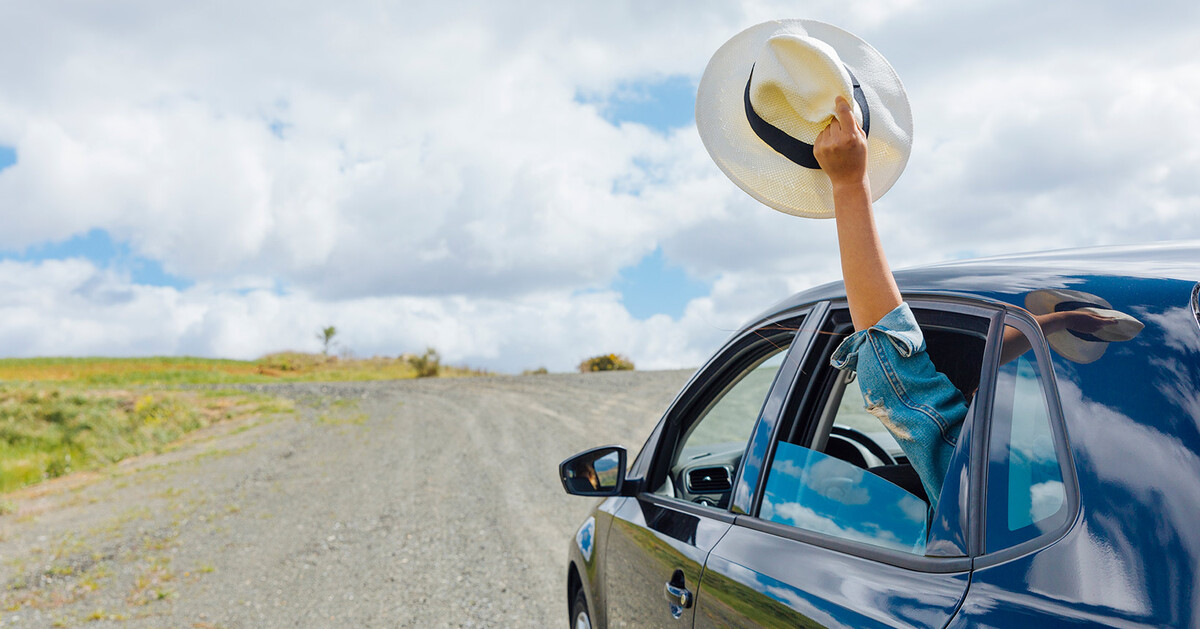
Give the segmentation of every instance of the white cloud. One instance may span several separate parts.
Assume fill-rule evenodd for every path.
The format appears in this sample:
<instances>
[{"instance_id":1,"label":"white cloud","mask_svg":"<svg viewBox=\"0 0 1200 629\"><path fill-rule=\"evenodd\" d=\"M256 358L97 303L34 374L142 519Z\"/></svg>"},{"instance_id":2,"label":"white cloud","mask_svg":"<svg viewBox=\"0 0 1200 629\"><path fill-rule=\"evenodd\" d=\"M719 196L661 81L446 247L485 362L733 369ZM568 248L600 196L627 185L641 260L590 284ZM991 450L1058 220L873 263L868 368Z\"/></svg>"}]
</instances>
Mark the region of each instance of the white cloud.
<instances>
[{"instance_id":1,"label":"white cloud","mask_svg":"<svg viewBox=\"0 0 1200 629\"><path fill-rule=\"evenodd\" d=\"M630 317L613 292L537 294L515 299L409 296L366 297L328 301L303 292L282 293L248 282L239 290L203 283L184 289L132 285L128 276L101 269L81 259L32 263L0 261L0 345L8 356L102 355L191 355L251 358L286 349L315 351L321 348L313 335L322 325L337 325L341 345L362 356L419 352L429 345L438 349L448 362L511 372L543 365L555 371L570 371L586 356L616 351L631 356L639 368L658 369L699 365L741 319L717 300L707 299L693 303L678 322L662 314L640 322Z\"/></svg>"},{"instance_id":2,"label":"white cloud","mask_svg":"<svg viewBox=\"0 0 1200 629\"><path fill-rule=\"evenodd\" d=\"M605 93L628 83L675 75L699 76L712 52L731 35L760 20L797 15L794 3L763 1L569 4L526 6L464 1L434 3L252 3L6 4L0 11L0 144L17 148L18 165L0 172L0 248L16 251L100 229L197 285L184 291L137 286L74 262L0 266L1 281L25 287L0 332L0 353L197 353L245 356L308 342L310 327L332 322L354 335L358 351L396 353L434 344L448 356L493 367L568 366L590 352L625 351L643 366L697 365L738 323L789 293L838 276L833 223L794 219L761 208L719 174L690 127L665 135L636 124L612 125L575 95ZM1130 11L1124 4L971 6L946 1L880 0L871 3L815 2L803 11L863 35L891 60L907 84L916 117L916 142L908 171L877 208L886 248L896 267L981 253L1200 236L1200 188L1192 174L1200 165L1200 48L1190 27L1198 9L1183 1ZM659 245L669 259L713 284L712 295L692 301L682 319L633 320L607 289L620 268L634 264ZM67 288L71 272L102 278L90 292ZM284 296L253 286L288 286Z\"/></svg>"}]
</instances>

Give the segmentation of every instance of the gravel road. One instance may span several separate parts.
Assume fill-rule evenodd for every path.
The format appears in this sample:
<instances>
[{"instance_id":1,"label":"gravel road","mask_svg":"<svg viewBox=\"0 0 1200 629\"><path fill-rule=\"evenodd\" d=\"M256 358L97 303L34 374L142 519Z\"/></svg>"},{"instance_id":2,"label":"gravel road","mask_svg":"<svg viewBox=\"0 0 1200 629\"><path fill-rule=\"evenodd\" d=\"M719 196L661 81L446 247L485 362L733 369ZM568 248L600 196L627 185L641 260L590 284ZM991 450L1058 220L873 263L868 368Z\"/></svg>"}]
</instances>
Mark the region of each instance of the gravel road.
<instances>
[{"instance_id":1,"label":"gravel road","mask_svg":"<svg viewBox=\"0 0 1200 629\"><path fill-rule=\"evenodd\" d=\"M557 627L565 625L565 560L568 542L593 501L564 495L556 475L559 460L594 445L620 442L636 452L664 409L692 372L670 371L269 386L267 391L296 400L296 414L212 427L171 452L130 461L102 473L59 480L7 498L15 512L0 517L0 626L182 627Z\"/></svg>"}]
</instances>

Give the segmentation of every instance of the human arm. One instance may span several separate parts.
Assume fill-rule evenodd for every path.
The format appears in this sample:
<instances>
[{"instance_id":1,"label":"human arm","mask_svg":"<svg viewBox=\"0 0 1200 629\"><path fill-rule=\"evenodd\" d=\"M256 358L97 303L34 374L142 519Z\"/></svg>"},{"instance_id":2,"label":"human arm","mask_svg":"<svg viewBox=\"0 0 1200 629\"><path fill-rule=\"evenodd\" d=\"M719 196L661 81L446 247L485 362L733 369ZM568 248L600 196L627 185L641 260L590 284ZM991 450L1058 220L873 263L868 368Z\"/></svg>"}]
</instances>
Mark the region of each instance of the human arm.
<instances>
[{"instance_id":1,"label":"human arm","mask_svg":"<svg viewBox=\"0 0 1200 629\"><path fill-rule=\"evenodd\" d=\"M856 330L867 329L901 304L901 296L885 256L872 213L870 185L866 172L867 158L867 139L853 115L848 102L840 96L836 99L836 117L816 139L813 154L832 182L841 265L851 317Z\"/></svg>"}]
</instances>

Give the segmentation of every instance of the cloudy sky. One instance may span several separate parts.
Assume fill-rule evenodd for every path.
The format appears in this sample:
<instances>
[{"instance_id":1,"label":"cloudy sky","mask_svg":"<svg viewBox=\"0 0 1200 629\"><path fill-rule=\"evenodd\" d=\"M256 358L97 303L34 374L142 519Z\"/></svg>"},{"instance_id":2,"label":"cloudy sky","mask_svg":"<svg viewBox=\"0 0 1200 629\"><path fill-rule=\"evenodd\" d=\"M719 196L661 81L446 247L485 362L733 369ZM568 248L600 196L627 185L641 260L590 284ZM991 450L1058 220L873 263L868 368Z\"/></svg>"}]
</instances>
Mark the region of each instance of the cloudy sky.
<instances>
[{"instance_id":1,"label":"cloudy sky","mask_svg":"<svg viewBox=\"0 0 1200 629\"><path fill-rule=\"evenodd\" d=\"M757 205L710 163L692 119L695 86L711 54L737 31L771 18L802 17L832 22L865 38L889 59L905 83L914 113L915 140L908 170L876 207L889 256L896 267L1003 252L1200 237L1200 2L982 2L899 0L815 2L387 2L23 2L0 2L0 356L91 355L192 355L248 358L283 349L317 350L316 329L335 324L344 347L363 357L438 348L448 361L509 372L540 366L566 371L590 354L622 351L643 368L696 366L744 320L788 294L838 277L833 222L789 217Z\"/></svg>"}]
</instances>

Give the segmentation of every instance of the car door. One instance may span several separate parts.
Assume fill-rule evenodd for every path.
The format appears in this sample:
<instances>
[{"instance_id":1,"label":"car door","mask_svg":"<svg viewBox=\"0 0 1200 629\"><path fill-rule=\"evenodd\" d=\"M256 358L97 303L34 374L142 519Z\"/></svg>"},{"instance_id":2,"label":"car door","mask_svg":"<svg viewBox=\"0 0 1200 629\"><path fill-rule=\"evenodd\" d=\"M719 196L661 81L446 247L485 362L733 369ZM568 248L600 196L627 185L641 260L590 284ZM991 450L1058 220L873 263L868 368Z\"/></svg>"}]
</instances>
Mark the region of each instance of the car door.
<instances>
[{"instance_id":1,"label":"car door","mask_svg":"<svg viewBox=\"0 0 1200 629\"><path fill-rule=\"evenodd\" d=\"M850 332L848 311L834 306L801 370L810 377L798 378L761 457L765 463L759 478L741 479L749 488L734 499L735 521L710 552L703 574L694 627L943 627L954 614L968 587L971 567L969 533L973 405L968 412L935 512L919 483L881 477L885 471L904 471L907 461L877 417L863 411L863 400L851 376L830 368L829 359L835 346ZM985 355L994 346L999 310L989 308L910 300L938 370L952 372L953 383L970 394L984 376Z\"/></svg>"},{"instance_id":2,"label":"car door","mask_svg":"<svg viewBox=\"0 0 1200 629\"><path fill-rule=\"evenodd\" d=\"M647 443L651 458L644 477L630 481L639 484L642 490L615 506L605 548L605 614L608 627L691 627L705 557L735 520L728 508L733 478L741 464L748 439L760 418L777 414L796 368L790 358L802 339L811 339L814 330L803 330L804 313L792 313L758 325L731 340L692 380L665 415L657 443Z\"/></svg>"}]
</instances>

